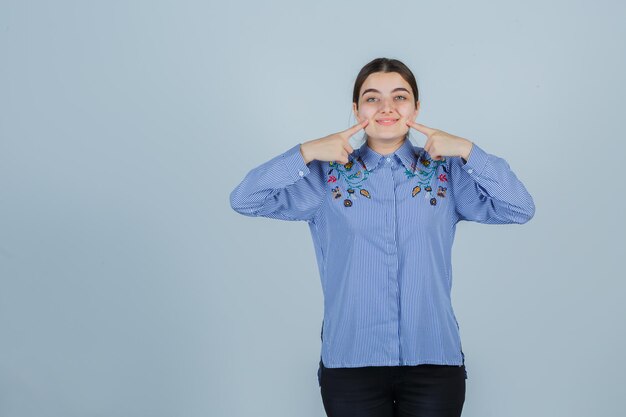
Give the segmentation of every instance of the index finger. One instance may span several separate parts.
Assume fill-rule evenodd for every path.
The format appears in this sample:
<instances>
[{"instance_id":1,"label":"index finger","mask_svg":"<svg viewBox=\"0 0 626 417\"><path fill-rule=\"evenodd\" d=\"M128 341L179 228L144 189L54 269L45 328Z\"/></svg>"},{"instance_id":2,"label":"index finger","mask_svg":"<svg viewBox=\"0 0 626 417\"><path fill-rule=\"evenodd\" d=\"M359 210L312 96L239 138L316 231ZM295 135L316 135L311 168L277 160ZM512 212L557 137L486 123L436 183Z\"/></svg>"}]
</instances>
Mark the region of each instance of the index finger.
<instances>
[{"instance_id":1,"label":"index finger","mask_svg":"<svg viewBox=\"0 0 626 417\"><path fill-rule=\"evenodd\" d=\"M366 119L362 122L360 122L349 128L344 131L343 133L345 133L350 137L362 129L369 123L369 119Z\"/></svg>"},{"instance_id":2,"label":"index finger","mask_svg":"<svg viewBox=\"0 0 626 417\"><path fill-rule=\"evenodd\" d=\"M425 135L429 136L435 132L437 130L428 127L422 124L414 122L410 120L407 120L407 124L411 127L417 130L422 133L427 134Z\"/></svg>"}]
</instances>

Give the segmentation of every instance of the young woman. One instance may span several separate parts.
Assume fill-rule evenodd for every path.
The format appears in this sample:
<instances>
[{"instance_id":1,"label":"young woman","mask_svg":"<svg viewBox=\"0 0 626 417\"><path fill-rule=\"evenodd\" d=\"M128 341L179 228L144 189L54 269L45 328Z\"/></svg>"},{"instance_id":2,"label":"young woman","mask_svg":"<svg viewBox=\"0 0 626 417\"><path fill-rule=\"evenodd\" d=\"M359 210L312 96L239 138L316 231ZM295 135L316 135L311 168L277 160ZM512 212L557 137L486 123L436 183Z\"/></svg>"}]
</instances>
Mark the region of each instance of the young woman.
<instances>
[{"instance_id":1,"label":"young woman","mask_svg":"<svg viewBox=\"0 0 626 417\"><path fill-rule=\"evenodd\" d=\"M324 315L321 332L322 345L318 373L323 405L328 416L413 416L445 417L460 416L464 402L467 376L457 321L451 305L451 251L457 223L462 220L491 224L525 223L533 217L535 209L532 197L504 159L488 153L472 141L415 122L420 104L415 77L403 63L395 59L377 58L365 65L357 76L353 93L353 111L358 123L344 131L298 144L250 171L230 195L231 208L244 215L307 221L313 238L324 297ZM427 136L424 147L414 146L409 140L410 127ZM366 141L356 149L351 148L349 138L364 128Z\"/></svg>"}]
</instances>

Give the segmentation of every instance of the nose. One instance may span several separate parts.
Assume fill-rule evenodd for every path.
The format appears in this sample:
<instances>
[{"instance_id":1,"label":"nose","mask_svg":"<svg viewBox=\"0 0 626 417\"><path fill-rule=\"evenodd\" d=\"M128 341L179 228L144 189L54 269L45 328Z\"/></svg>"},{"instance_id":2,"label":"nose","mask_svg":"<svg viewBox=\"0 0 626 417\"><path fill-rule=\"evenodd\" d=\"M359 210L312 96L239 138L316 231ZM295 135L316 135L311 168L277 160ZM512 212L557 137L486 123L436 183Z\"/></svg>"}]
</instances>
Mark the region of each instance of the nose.
<instances>
[{"instance_id":1,"label":"nose","mask_svg":"<svg viewBox=\"0 0 626 417\"><path fill-rule=\"evenodd\" d=\"M384 99L380 101L381 105L380 107L380 111L386 113L392 113L395 109L395 103L392 98L384 98Z\"/></svg>"}]
</instances>

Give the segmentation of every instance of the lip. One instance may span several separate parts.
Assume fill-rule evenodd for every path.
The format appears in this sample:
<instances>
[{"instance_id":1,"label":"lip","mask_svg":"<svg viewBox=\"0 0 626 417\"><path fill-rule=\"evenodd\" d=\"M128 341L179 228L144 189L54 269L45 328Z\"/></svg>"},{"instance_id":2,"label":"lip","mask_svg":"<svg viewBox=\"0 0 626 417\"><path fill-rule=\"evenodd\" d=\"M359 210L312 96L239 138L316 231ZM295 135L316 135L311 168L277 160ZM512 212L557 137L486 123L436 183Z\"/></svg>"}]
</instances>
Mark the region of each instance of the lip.
<instances>
[{"instance_id":1,"label":"lip","mask_svg":"<svg viewBox=\"0 0 626 417\"><path fill-rule=\"evenodd\" d=\"M376 120L377 123L384 126L390 126L395 124L400 119L394 118L382 118Z\"/></svg>"}]
</instances>

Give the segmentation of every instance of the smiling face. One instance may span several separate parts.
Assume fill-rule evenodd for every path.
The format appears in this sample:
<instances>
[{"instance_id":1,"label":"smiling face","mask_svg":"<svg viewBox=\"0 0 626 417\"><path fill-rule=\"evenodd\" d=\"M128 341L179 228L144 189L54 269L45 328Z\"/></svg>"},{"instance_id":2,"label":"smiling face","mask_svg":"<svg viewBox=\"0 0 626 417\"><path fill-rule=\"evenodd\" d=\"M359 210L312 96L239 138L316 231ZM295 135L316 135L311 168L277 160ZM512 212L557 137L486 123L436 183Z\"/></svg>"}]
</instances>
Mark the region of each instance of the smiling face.
<instances>
[{"instance_id":1,"label":"smiling face","mask_svg":"<svg viewBox=\"0 0 626 417\"><path fill-rule=\"evenodd\" d=\"M369 118L369 123L364 130L371 140L387 142L402 140L410 129L405 122L409 120L414 121L419 111L419 100L416 107L415 97L410 86L401 75L395 72L377 72L369 75L361 86L358 100L358 110L356 103L353 103L353 111L359 123Z\"/></svg>"}]
</instances>

